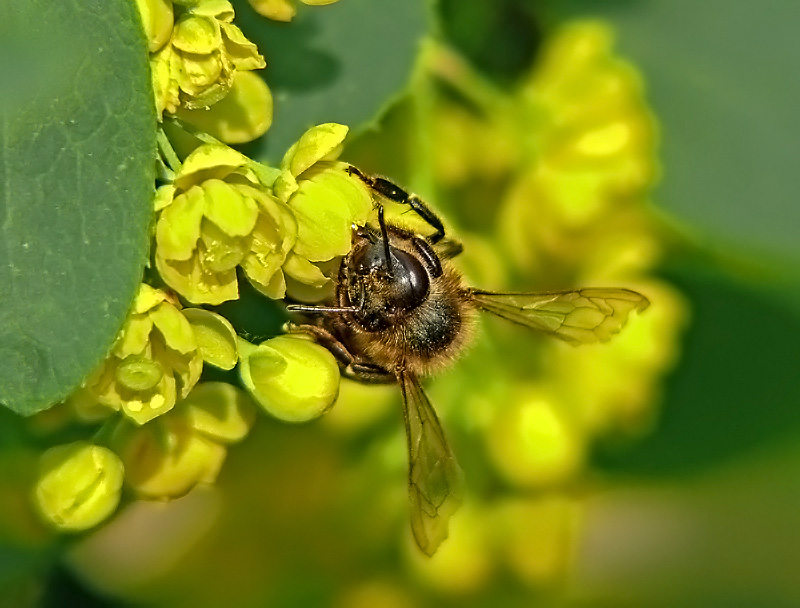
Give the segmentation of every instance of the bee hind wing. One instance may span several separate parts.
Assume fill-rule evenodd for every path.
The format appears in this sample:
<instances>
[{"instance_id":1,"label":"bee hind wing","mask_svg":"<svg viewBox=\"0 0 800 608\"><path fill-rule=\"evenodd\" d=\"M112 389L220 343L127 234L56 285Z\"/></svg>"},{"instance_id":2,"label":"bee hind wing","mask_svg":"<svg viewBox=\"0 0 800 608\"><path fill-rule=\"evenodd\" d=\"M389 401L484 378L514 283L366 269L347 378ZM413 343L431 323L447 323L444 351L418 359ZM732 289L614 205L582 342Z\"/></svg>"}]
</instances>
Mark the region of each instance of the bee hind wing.
<instances>
[{"instance_id":1,"label":"bee hind wing","mask_svg":"<svg viewBox=\"0 0 800 608\"><path fill-rule=\"evenodd\" d=\"M471 298L477 307L515 323L546 333L573 344L583 344L607 341L622 329L633 311L642 312L649 306L649 299L636 291L620 288L586 288L567 291L520 293L499 293L477 290L470 290Z\"/></svg>"},{"instance_id":2,"label":"bee hind wing","mask_svg":"<svg viewBox=\"0 0 800 608\"><path fill-rule=\"evenodd\" d=\"M449 519L460 505L463 494L463 475L449 446L438 418L417 377L412 373L404 371L397 374L404 401L404 412L409 460L408 478L410 517L412 532L417 545L428 556L433 555L443 540L447 538Z\"/></svg>"}]
</instances>

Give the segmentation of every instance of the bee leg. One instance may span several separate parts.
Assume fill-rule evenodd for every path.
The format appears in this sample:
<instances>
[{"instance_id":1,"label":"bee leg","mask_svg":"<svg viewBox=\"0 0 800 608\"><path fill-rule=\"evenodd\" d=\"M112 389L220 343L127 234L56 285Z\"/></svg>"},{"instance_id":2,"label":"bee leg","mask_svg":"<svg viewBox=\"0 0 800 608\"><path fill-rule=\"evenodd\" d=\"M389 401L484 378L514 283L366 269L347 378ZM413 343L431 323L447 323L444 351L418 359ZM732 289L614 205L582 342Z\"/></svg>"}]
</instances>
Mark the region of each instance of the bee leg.
<instances>
[{"instance_id":1,"label":"bee leg","mask_svg":"<svg viewBox=\"0 0 800 608\"><path fill-rule=\"evenodd\" d=\"M342 370L342 376L349 379L362 383L369 384L394 384L397 380L396 375L378 366L361 363L353 363Z\"/></svg>"},{"instance_id":2,"label":"bee leg","mask_svg":"<svg viewBox=\"0 0 800 608\"><path fill-rule=\"evenodd\" d=\"M355 357L351 354L344 344L329 331L321 327L313 325L307 324L298 325L287 323L284 329L289 333L304 333L312 336L317 343L327 349L332 354L343 369L349 366L355 361Z\"/></svg>"},{"instance_id":3,"label":"bee leg","mask_svg":"<svg viewBox=\"0 0 800 608\"><path fill-rule=\"evenodd\" d=\"M383 178L366 175L351 165L347 171L361 180L370 188L381 196L398 203L408 205L437 232L426 238L432 244L436 244L445 237L445 230L440 218L416 195L410 194L395 184Z\"/></svg>"},{"instance_id":4,"label":"bee leg","mask_svg":"<svg viewBox=\"0 0 800 608\"><path fill-rule=\"evenodd\" d=\"M355 357L339 339L327 330L321 327L307 324L302 325L286 324L286 330L290 333L305 333L312 336L316 343L328 350L338 362L342 376L364 383L381 384L396 382L396 375L378 366L360 361Z\"/></svg>"},{"instance_id":5,"label":"bee leg","mask_svg":"<svg viewBox=\"0 0 800 608\"><path fill-rule=\"evenodd\" d=\"M446 259L451 259L463 252L463 245L458 241L450 239L442 239L437 245L436 251L440 257Z\"/></svg>"}]
</instances>

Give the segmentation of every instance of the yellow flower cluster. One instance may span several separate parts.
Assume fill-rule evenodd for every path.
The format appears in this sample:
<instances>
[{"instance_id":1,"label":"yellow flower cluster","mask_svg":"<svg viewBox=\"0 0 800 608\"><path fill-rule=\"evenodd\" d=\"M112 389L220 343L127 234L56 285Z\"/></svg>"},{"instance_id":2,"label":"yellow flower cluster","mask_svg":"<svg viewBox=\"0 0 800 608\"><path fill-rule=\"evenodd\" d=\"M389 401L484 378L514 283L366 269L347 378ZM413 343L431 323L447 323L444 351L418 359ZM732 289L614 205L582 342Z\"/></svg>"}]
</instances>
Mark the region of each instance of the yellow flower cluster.
<instances>
[{"instance_id":1,"label":"yellow flower cluster","mask_svg":"<svg viewBox=\"0 0 800 608\"><path fill-rule=\"evenodd\" d=\"M233 8L227 0L202 0L184 11L174 23L168 43L153 55L151 66L159 113L165 111L173 115L180 106L189 109L206 108L221 100L231 90L236 70L251 70L263 68L265 63L254 44L247 40L239 29L232 22L234 15Z\"/></svg>"},{"instance_id":2,"label":"yellow flower cluster","mask_svg":"<svg viewBox=\"0 0 800 608\"><path fill-rule=\"evenodd\" d=\"M350 249L350 225L363 222L372 210L371 198L364 185L347 173L345 164L335 161L348 129L342 125L326 124L312 128L288 151L272 185L256 164L237 152L221 144L204 144L195 149L185 160L172 183L162 186L157 194L156 265L163 279L184 298L195 304L216 304L238 298L237 266L260 292L274 299L283 298L287 288L287 277L298 289L315 290L330 285L330 279L313 263L329 261Z\"/></svg>"},{"instance_id":3,"label":"yellow flower cluster","mask_svg":"<svg viewBox=\"0 0 800 608\"><path fill-rule=\"evenodd\" d=\"M250 399L228 383L198 383L204 362L229 371L239 363L242 382L255 400L270 414L291 423L319 417L336 400L339 386L339 366L327 349L299 336L278 336L255 346L239 338L222 316L201 308L184 308L166 293L143 283L131 313L110 355L68 402L84 420L111 420L103 445L87 443L59 446L45 456L36 495L40 511L51 523L64 530L87 529L115 511L123 481L141 497L163 499L181 496L200 483L213 483L225 458L225 444L244 438L254 420ZM331 283L314 262L328 261L348 250L352 222L363 222L373 205L362 183L346 173L346 165L335 161L348 128L331 124L312 128L288 151L281 168L270 171L222 144L202 144L189 154L170 183L159 188L156 198L155 262L162 279L190 303L216 304L238 298L237 267L267 297L282 298L286 289L286 277L302 288L315 289ZM75 479L104 479L89 493ZM325 209L329 221L320 221L315 212Z\"/></svg>"},{"instance_id":4,"label":"yellow flower cluster","mask_svg":"<svg viewBox=\"0 0 800 608\"><path fill-rule=\"evenodd\" d=\"M157 113L160 118L163 114L176 115L227 143L244 143L263 135L272 124L272 96L265 82L251 71L265 67L265 61L256 48L232 22L234 15L233 6L226 0L196 0L183 2L167 0L137 0L151 55L151 70Z\"/></svg>"},{"instance_id":5,"label":"yellow flower cluster","mask_svg":"<svg viewBox=\"0 0 800 608\"><path fill-rule=\"evenodd\" d=\"M518 277L517 289L563 289L580 286L630 286L648 295L654 305L611 343L574 349L561 343L528 340L499 326L491 346L478 345L459 370L438 381L431 399L447 416L446 427L459 425L482 445L495 487L506 488L489 497L472 496L453 519L450 538L424 566L415 549L408 552L409 563L428 584L457 593L481 589L500 562L527 585L549 584L569 567L581 509L580 497L564 488L579 487L592 443L605 433L645 431L652 417L661 377L675 356L685 306L674 289L650 276L661 253L661 238L645 206L658 173L655 153L657 134L636 71L614 54L610 30L596 22L567 25L547 42L535 67L513 91L497 92L438 55L431 65L483 111L467 110L448 95L424 105L436 144L433 165L443 191L455 192L463 214L496 214L482 234L465 234L464 270L482 287L500 288L504 274ZM214 482L226 455L226 445L244 438L256 416L250 397L271 415L291 423L313 419L329 409L339 395L339 365L325 348L300 336L278 336L255 345L240 339L226 319L201 308L184 308L166 292L143 284L131 315L106 361L68 401L84 419L113 422L95 441L58 446L45 454L35 496L42 515L62 530L83 530L101 522L117 508L124 483L141 498L177 498L199 484ZM279 168L264 167L219 142L204 140L188 153L156 195L155 266L163 282L189 304L214 306L238 298L240 275L268 297L318 301L331 296L331 270L351 246L352 224L364 224L374 213L371 193L338 159L348 127L326 123L310 129L286 153ZM265 105L261 80L248 72L265 64L255 48L232 23L233 10L227 0L140 0L152 61L158 110L193 121L225 142L244 141L267 129L270 121L255 113L244 131L226 130L219 116ZM394 394L347 383L329 425L347 433L375 421ZM237 366L247 394L225 383L199 382L204 362L228 371ZM276 20L290 21L296 10L289 0L250 0L256 10ZM494 212L483 196L491 182L505 185L493 198Z\"/></svg>"}]
</instances>

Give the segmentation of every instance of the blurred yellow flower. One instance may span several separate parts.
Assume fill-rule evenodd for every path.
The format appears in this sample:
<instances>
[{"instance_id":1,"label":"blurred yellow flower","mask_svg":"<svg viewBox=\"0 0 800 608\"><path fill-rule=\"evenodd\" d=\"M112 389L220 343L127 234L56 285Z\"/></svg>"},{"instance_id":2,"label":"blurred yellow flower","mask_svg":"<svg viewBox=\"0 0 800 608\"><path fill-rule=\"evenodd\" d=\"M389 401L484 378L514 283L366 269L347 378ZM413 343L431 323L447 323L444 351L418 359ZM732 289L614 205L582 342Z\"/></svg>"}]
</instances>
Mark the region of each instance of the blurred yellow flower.
<instances>
[{"instance_id":1,"label":"blurred yellow flower","mask_svg":"<svg viewBox=\"0 0 800 608\"><path fill-rule=\"evenodd\" d=\"M255 406L244 392L227 383L207 382L199 384L172 412L146 425L140 427L122 422L116 426L109 442L119 454L125 466L125 482L141 497L152 499L173 499L184 495L198 484L209 484L215 481L226 456L226 444L239 441L246 436L255 420Z\"/></svg>"}]
</instances>

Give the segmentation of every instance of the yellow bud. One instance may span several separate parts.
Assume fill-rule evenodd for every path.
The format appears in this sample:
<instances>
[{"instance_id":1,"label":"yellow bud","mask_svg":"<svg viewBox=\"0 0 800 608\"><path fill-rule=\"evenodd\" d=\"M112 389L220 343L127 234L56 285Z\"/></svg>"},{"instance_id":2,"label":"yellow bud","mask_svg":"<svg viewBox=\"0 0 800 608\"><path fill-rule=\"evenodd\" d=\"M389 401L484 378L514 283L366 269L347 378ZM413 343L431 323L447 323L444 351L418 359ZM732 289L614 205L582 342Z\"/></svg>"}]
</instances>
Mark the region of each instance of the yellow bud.
<instances>
[{"instance_id":1,"label":"yellow bud","mask_svg":"<svg viewBox=\"0 0 800 608\"><path fill-rule=\"evenodd\" d=\"M172 43L174 47L188 53L203 55L211 53L219 48L222 42L220 28L215 19L199 16L192 14L187 14L178 21L172 37Z\"/></svg>"},{"instance_id":2,"label":"yellow bud","mask_svg":"<svg viewBox=\"0 0 800 608\"><path fill-rule=\"evenodd\" d=\"M208 108L189 110L181 108L178 112L178 117L189 122L227 144L240 144L249 142L266 133L272 123L273 109L273 100L270 90L262 78L249 71L236 71L231 89L223 99Z\"/></svg>"},{"instance_id":3,"label":"yellow bud","mask_svg":"<svg viewBox=\"0 0 800 608\"><path fill-rule=\"evenodd\" d=\"M119 502L124 473L122 461L109 449L83 441L51 448L42 455L39 478L35 490L35 502L40 512L46 520L61 530L76 531L88 529L100 523L113 513Z\"/></svg>"},{"instance_id":4,"label":"yellow bud","mask_svg":"<svg viewBox=\"0 0 800 608\"><path fill-rule=\"evenodd\" d=\"M222 369L229 370L233 368L238 361L237 342L237 336L235 330L225 318L217 314L207 310L196 308L185 308L182 312L191 325L202 357L204 361Z\"/></svg>"},{"instance_id":5,"label":"yellow bud","mask_svg":"<svg viewBox=\"0 0 800 608\"><path fill-rule=\"evenodd\" d=\"M210 437L227 443L241 440L246 436L253 424L255 417L255 410L253 402L245 392L225 382L204 382L197 385L190 395L181 404L181 412L192 428Z\"/></svg>"},{"instance_id":6,"label":"yellow bud","mask_svg":"<svg viewBox=\"0 0 800 608\"><path fill-rule=\"evenodd\" d=\"M152 54L162 48L170 38L172 32L174 19L173 16L172 1L168 0L137 0L137 5L141 16L145 34L149 42L149 50Z\"/></svg>"},{"instance_id":7,"label":"yellow bud","mask_svg":"<svg viewBox=\"0 0 800 608\"><path fill-rule=\"evenodd\" d=\"M340 376L338 365L332 354L321 346L303 337L292 335L285 335L270 339L257 347L240 340L241 362L240 366L243 383L260 405L271 415L288 422L304 422L320 416L335 402L338 392Z\"/></svg>"},{"instance_id":8,"label":"yellow bud","mask_svg":"<svg viewBox=\"0 0 800 608\"><path fill-rule=\"evenodd\" d=\"M276 21L289 22L296 15L296 10L290 0L249 0L250 4L256 12L263 16Z\"/></svg>"},{"instance_id":9,"label":"yellow bud","mask_svg":"<svg viewBox=\"0 0 800 608\"><path fill-rule=\"evenodd\" d=\"M144 497L161 499L181 497L199 483L214 483L227 453L225 448L211 439L195 431L179 417L164 417L152 423L138 428L120 427L111 440L117 448L125 465L127 483L137 492Z\"/></svg>"}]
</instances>

